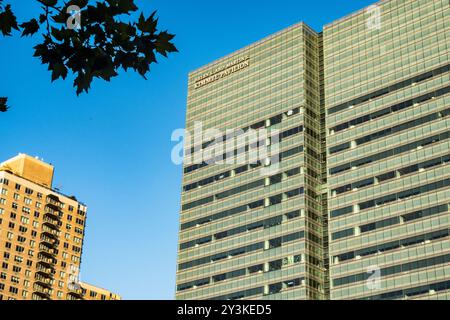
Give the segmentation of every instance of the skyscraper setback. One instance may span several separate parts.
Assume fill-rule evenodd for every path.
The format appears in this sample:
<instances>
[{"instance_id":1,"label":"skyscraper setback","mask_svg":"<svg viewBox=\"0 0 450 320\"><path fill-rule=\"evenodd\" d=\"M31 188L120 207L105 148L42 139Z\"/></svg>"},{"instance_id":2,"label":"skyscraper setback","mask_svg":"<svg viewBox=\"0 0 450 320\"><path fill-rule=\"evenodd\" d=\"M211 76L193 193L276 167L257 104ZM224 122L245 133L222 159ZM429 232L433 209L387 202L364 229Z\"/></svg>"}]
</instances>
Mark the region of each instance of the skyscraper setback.
<instances>
[{"instance_id":1,"label":"skyscraper setback","mask_svg":"<svg viewBox=\"0 0 450 320\"><path fill-rule=\"evenodd\" d=\"M254 144L266 148L270 157L253 163L216 164L206 161L185 164L184 169L177 277L177 299L448 299L450 295L450 215L448 209L450 194L449 144L450 58L450 6L448 0L421 1L390 0L381 2L327 25L319 34L302 22L192 72L189 77L186 129L191 133L197 121L205 128L225 133L229 129L239 129L243 132L259 129L267 130L269 138L234 145L236 151L251 153ZM189 151L206 149L229 137L225 135L199 145L186 145ZM276 170L262 172L276 165Z\"/></svg>"}]
</instances>

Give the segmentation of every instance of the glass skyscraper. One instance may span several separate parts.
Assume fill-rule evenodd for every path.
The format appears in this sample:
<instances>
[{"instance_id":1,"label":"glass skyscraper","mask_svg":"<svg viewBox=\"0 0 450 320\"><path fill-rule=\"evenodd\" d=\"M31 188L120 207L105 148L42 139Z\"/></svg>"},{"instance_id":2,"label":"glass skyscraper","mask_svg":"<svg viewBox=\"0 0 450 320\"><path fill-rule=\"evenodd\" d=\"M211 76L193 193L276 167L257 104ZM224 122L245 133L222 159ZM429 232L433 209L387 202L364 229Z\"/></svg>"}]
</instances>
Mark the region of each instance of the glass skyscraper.
<instances>
[{"instance_id":1,"label":"glass skyscraper","mask_svg":"<svg viewBox=\"0 0 450 320\"><path fill-rule=\"evenodd\" d=\"M448 298L450 276L449 205L450 194L449 107L450 6L448 0L383 1L328 25L319 34L302 22L192 72L189 77L186 129L194 137L186 141L186 160L184 167L177 273L177 299L364 299ZM250 157L256 146L267 152L255 161L219 161L239 154ZM235 139L237 130L242 133L265 131L266 135L246 140ZM219 148L223 140L227 148Z\"/></svg>"},{"instance_id":2,"label":"glass skyscraper","mask_svg":"<svg viewBox=\"0 0 450 320\"><path fill-rule=\"evenodd\" d=\"M450 54L450 6L448 0L419 0L413 1L393 0L383 2L326 26L323 31L324 43L324 64L328 167L331 299L450 299L450 242L449 238L450 216L449 212L450 194L450 77L449 72Z\"/></svg>"}]
</instances>

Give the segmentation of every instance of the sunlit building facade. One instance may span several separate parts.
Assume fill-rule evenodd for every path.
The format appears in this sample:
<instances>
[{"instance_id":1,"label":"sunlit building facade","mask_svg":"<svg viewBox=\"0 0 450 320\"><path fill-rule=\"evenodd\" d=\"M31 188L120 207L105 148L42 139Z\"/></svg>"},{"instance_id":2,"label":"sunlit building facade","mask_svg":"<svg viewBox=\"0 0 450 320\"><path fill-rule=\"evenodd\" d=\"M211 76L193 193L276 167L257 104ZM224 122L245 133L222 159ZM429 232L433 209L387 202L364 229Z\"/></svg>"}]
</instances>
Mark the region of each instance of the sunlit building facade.
<instances>
[{"instance_id":1,"label":"sunlit building facade","mask_svg":"<svg viewBox=\"0 0 450 320\"><path fill-rule=\"evenodd\" d=\"M189 77L186 131L195 132L196 124L201 123L203 131L214 128L224 133L228 129L258 129L279 130L279 171L266 177L261 177L261 168L274 166L271 160L249 165L213 164L206 162L185 163L184 168L177 271L177 299L448 299L450 294L450 215L448 209L450 196L449 109L450 95L450 6L448 0L392 0L380 2L325 26L322 33L317 33L302 22L192 72ZM186 156L216 144L207 139L198 143L187 141ZM269 138L264 145L274 152L274 143ZM244 144L243 151L251 152Z\"/></svg>"},{"instance_id":2,"label":"sunlit building facade","mask_svg":"<svg viewBox=\"0 0 450 320\"><path fill-rule=\"evenodd\" d=\"M450 6L448 0L392 0L382 2L324 27L324 64L328 165L331 299L450 299L450 163Z\"/></svg>"},{"instance_id":3,"label":"sunlit building facade","mask_svg":"<svg viewBox=\"0 0 450 320\"><path fill-rule=\"evenodd\" d=\"M54 167L40 160L23 154L21 154L0 164L0 300L74 300L85 299L90 300L89 295L85 297L79 283L79 276L87 210L86 206L73 196L67 196L52 188Z\"/></svg>"},{"instance_id":4,"label":"sunlit building facade","mask_svg":"<svg viewBox=\"0 0 450 320\"><path fill-rule=\"evenodd\" d=\"M204 132L213 128L225 134L226 130L239 129L243 131L266 129L269 137L258 142L268 151L270 159L261 159L254 163L210 164L206 162L185 164L184 169L177 277L177 299L324 299L327 293L324 285L323 244L322 175L320 122L323 111L320 100L319 53L319 35L304 24L298 24L190 73L187 115L187 132L194 132L196 122L201 123ZM251 151L251 142L241 144L236 140L227 156L241 149L248 155ZM193 151L212 146L209 139L201 143L194 142L185 149Z\"/></svg>"}]
</instances>

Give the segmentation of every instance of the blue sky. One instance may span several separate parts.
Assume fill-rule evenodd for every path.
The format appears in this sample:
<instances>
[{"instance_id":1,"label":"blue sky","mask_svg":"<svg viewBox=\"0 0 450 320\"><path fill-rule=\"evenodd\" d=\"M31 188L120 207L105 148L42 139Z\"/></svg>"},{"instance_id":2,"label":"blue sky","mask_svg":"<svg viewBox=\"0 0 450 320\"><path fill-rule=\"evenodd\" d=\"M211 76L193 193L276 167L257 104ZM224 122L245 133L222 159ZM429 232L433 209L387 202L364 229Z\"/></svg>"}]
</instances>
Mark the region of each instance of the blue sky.
<instances>
[{"instance_id":1,"label":"blue sky","mask_svg":"<svg viewBox=\"0 0 450 320\"><path fill-rule=\"evenodd\" d=\"M17 34L12 38L0 38L0 96L8 96L12 110L0 115L0 162L21 152L40 157L56 166L54 185L67 194L74 194L89 206L88 218L81 273L82 280L118 292L125 299L174 299L178 221L182 168L172 164L170 154L174 143L170 141L173 129L184 127L187 80L188 72L295 23L304 21L319 32L323 25L373 3L365 0L352 1L248 0L209 1L205 0L178 1L160 0L135 0L136 4L148 15L156 8L159 13L161 27L176 34L175 42L180 52L154 66L147 82L132 72L122 74L111 82L95 81L90 92L77 97L70 81L50 82L50 74L33 55L32 47L40 38L20 38ZM5 0L12 5L21 21L35 16L40 9L37 1Z\"/></svg>"}]
</instances>

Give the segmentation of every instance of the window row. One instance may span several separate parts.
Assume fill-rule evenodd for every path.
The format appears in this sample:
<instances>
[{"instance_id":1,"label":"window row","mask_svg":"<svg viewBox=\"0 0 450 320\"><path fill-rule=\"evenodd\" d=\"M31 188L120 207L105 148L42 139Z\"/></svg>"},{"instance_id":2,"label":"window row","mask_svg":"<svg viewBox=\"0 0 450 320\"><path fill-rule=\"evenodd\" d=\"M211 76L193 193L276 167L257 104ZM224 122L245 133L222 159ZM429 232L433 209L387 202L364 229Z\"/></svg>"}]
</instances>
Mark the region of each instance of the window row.
<instances>
[{"instance_id":1,"label":"window row","mask_svg":"<svg viewBox=\"0 0 450 320\"><path fill-rule=\"evenodd\" d=\"M437 68L431 71L427 72L421 74L387 87L365 95L361 97L352 100L339 105L328 109L328 114L332 114L349 108L366 102L371 100L401 89L426 80L444 73L450 71L450 64Z\"/></svg>"},{"instance_id":2,"label":"window row","mask_svg":"<svg viewBox=\"0 0 450 320\"><path fill-rule=\"evenodd\" d=\"M211 196L188 203L182 206L182 210L187 210L212 202L216 200L221 200L234 195L254 189L259 187L266 186L270 186L282 182L283 178L288 178L300 174L300 167L292 169L283 172L269 177L258 180L236 187L216 194Z\"/></svg>"},{"instance_id":3,"label":"window row","mask_svg":"<svg viewBox=\"0 0 450 320\"><path fill-rule=\"evenodd\" d=\"M365 115L330 128L330 133L334 133L371 121L381 117L409 108L417 104L423 103L430 100L434 98L440 97L450 92L450 87L448 86L422 95L415 98L410 99L383 109Z\"/></svg>"},{"instance_id":4,"label":"window row","mask_svg":"<svg viewBox=\"0 0 450 320\"><path fill-rule=\"evenodd\" d=\"M338 255L334 256L333 259L336 262L342 262L354 259L357 257L366 257L386 252L393 250L410 246L426 242L444 238L449 237L450 233L449 229L440 230L421 235L398 240L372 246L348 252Z\"/></svg>"},{"instance_id":5,"label":"window row","mask_svg":"<svg viewBox=\"0 0 450 320\"><path fill-rule=\"evenodd\" d=\"M304 189L303 187L297 188L287 192L276 195L266 198L254 201L245 205L233 208L211 215L204 217L188 222L181 224L181 231L195 226L198 226L215 221L237 214L261 207L265 207L277 204L282 202L283 197L290 198L304 193Z\"/></svg>"},{"instance_id":6,"label":"window row","mask_svg":"<svg viewBox=\"0 0 450 320\"><path fill-rule=\"evenodd\" d=\"M214 157L206 160L199 164L194 164L185 168L184 171L185 174L209 166L209 165L219 163L226 160L235 159L235 157L241 156L253 149L257 152L258 148L266 146L266 137L264 139L247 144L243 146ZM283 139L284 139L297 134L303 132L304 128L303 126L297 126L281 133L278 137L278 142L276 143L281 143ZM251 135L247 137L250 141L253 139ZM245 140L247 138L244 134L241 139ZM255 139L257 136L255 133ZM270 137L274 137L271 134ZM194 154L194 159L196 158ZM268 134L267 138L269 138Z\"/></svg>"},{"instance_id":7,"label":"window row","mask_svg":"<svg viewBox=\"0 0 450 320\"><path fill-rule=\"evenodd\" d=\"M354 140L354 147L388 136L409 129L431 122L435 120L444 118L450 115L450 108L434 113L430 114L420 118L403 123L399 125L388 128ZM352 142L348 142L329 148L329 153L333 154L352 148Z\"/></svg>"},{"instance_id":8,"label":"window row","mask_svg":"<svg viewBox=\"0 0 450 320\"><path fill-rule=\"evenodd\" d=\"M407 272L411 272L416 270L450 263L450 254L429 258L415 261L393 266L382 268L380 270L380 277L386 277L397 274ZM356 282L365 281L370 278L373 274L365 272L357 274L333 279L333 283L334 287L336 287L351 284Z\"/></svg>"},{"instance_id":9,"label":"window row","mask_svg":"<svg viewBox=\"0 0 450 320\"><path fill-rule=\"evenodd\" d=\"M329 174L333 175L360 167L376 161L382 160L386 158L404 153L415 149L422 148L429 145L446 140L450 138L450 131L446 131L446 132L426 138L404 145L391 149L385 151L344 164L329 169Z\"/></svg>"},{"instance_id":10,"label":"window row","mask_svg":"<svg viewBox=\"0 0 450 320\"><path fill-rule=\"evenodd\" d=\"M405 175L417 172L444 164L450 163L450 154L440 157L439 157L426 161L416 164L408 166L392 171L385 173L375 177L368 178L349 184L333 189L331 191L332 196L341 194L355 190L378 183L386 181Z\"/></svg>"},{"instance_id":11,"label":"window row","mask_svg":"<svg viewBox=\"0 0 450 320\"><path fill-rule=\"evenodd\" d=\"M387 204L396 201L405 199L425 193L433 191L450 186L450 179L446 179L438 181L432 183L417 187L407 190L388 195L372 200L362 202L358 204L358 209L363 210ZM346 207L331 211L330 215L332 218L340 216L346 214L353 213L354 206Z\"/></svg>"},{"instance_id":12,"label":"window row","mask_svg":"<svg viewBox=\"0 0 450 320\"><path fill-rule=\"evenodd\" d=\"M263 249L267 250L276 248L281 246L285 243L304 238L305 232L303 231L299 231L294 233L264 241L249 245L239 248L216 254L198 259L183 263L179 263L178 270L182 270L194 267L200 265L218 261L234 257Z\"/></svg>"}]
</instances>

